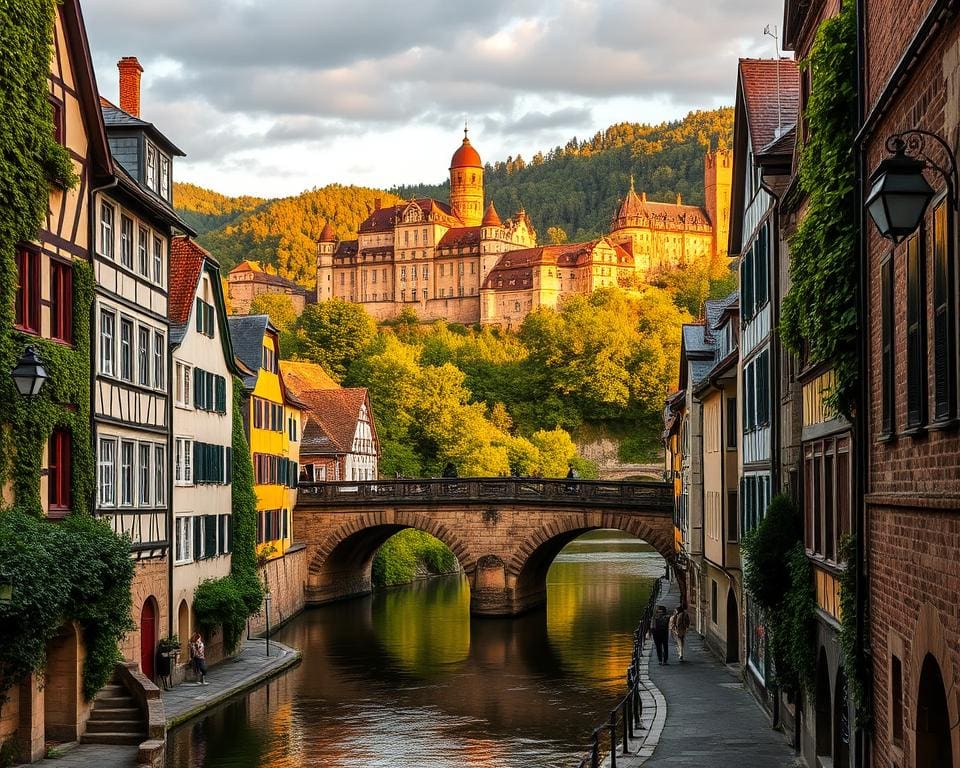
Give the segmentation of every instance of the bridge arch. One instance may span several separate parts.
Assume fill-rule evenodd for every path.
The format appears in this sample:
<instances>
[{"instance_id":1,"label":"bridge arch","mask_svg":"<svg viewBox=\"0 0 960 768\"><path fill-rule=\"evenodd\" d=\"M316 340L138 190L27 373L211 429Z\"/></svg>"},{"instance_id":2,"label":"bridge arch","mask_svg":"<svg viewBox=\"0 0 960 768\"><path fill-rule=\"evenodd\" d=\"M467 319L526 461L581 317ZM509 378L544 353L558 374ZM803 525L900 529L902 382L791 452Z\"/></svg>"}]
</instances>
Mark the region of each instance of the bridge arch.
<instances>
[{"instance_id":1,"label":"bridge arch","mask_svg":"<svg viewBox=\"0 0 960 768\"><path fill-rule=\"evenodd\" d=\"M378 550L388 539L401 530L412 528L426 532L441 541L454 553L463 569L469 573L475 564L469 549L463 540L443 521L427 514L412 510L384 510L356 516L341 524L325 536L314 549L308 565L307 596L309 602L324 602L368 594L372 589L371 572L374 558Z\"/></svg>"},{"instance_id":2,"label":"bridge arch","mask_svg":"<svg viewBox=\"0 0 960 768\"><path fill-rule=\"evenodd\" d=\"M652 546L675 571L675 553L672 539L665 532L654 529L648 520L619 513L600 511L577 518L559 517L533 530L518 547L506 566L507 582L513 584L513 600L517 613L545 603L547 574L555 558L565 546L586 532L602 529L618 530L630 534Z\"/></svg>"}]
</instances>

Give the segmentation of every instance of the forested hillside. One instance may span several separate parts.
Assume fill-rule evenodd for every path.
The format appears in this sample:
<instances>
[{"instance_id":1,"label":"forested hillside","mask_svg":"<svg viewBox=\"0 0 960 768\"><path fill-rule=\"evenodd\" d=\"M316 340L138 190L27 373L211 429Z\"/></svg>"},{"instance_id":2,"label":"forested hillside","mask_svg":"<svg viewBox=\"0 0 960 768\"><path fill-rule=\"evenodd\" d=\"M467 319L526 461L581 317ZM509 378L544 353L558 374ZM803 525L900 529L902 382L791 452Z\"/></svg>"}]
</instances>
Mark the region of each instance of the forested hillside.
<instances>
[{"instance_id":1,"label":"forested hillside","mask_svg":"<svg viewBox=\"0 0 960 768\"><path fill-rule=\"evenodd\" d=\"M605 233L633 173L637 190L646 192L651 199L673 201L679 193L687 203L703 203L703 156L709 147L728 146L732 135L732 108L694 112L682 120L653 126L635 123L616 124L586 140L575 139L526 160L518 155L486 165L485 191L504 219L523 206L533 221L541 242L547 242L549 228L560 227L570 240L587 239ZM331 185L274 201L251 197L232 198L188 184L175 184L174 203L186 220L200 232L199 242L218 257L226 272L245 257L276 267L280 274L312 288L315 280L315 240L328 219L341 239L355 237L358 226L380 197L385 206L417 196L448 200L447 183L400 186L386 192L355 186Z\"/></svg>"},{"instance_id":2,"label":"forested hillside","mask_svg":"<svg viewBox=\"0 0 960 768\"><path fill-rule=\"evenodd\" d=\"M634 175L637 192L645 191L650 199L672 202L679 193L686 203L703 205L703 157L709 147L728 147L732 140L733 108L722 109L693 112L682 120L654 126L636 123L618 123L586 140L573 138L566 144L526 159L519 155L486 165L484 181L486 197L493 200L501 216L506 218L523 206L532 219L541 241L546 241L548 227L561 227L572 241L585 240L609 232L610 222L629 186L630 174ZM448 182L434 185L424 184L398 186L390 190L404 198L427 196L445 200L448 196Z\"/></svg>"}]
</instances>

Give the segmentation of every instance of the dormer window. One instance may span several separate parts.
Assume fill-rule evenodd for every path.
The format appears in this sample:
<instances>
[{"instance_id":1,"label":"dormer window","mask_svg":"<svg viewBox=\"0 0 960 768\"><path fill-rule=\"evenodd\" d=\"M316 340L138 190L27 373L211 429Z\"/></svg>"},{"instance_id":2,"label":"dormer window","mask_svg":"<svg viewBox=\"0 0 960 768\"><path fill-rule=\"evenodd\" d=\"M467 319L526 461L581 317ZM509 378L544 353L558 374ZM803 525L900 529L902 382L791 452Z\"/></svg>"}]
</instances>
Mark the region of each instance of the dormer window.
<instances>
[{"instance_id":1,"label":"dormer window","mask_svg":"<svg viewBox=\"0 0 960 768\"><path fill-rule=\"evenodd\" d=\"M165 199L169 199L170 171L170 159L164 156L160 156L160 183L159 194Z\"/></svg>"},{"instance_id":2,"label":"dormer window","mask_svg":"<svg viewBox=\"0 0 960 768\"><path fill-rule=\"evenodd\" d=\"M151 189L156 190L157 186L157 151L156 147L148 142L146 146L146 184Z\"/></svg>"}]
</instances>

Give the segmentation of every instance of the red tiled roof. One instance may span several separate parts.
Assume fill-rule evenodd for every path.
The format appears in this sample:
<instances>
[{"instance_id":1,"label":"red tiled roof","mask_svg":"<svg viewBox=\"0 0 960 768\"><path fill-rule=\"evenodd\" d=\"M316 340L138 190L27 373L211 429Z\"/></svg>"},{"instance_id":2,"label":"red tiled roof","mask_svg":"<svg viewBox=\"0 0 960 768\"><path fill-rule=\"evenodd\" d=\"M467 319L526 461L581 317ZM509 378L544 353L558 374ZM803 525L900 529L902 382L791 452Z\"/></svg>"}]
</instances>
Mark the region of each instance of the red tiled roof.
<instances>
[{"instance_id":1,"label":"red tiled roof","mask_svg":"<svg viewBox=\"0 0 960 768\"><path fill-rule=\"evenodd\" d=\"M482 226L487 227L502 226L502 222L495 208L492 199L488 205L481 223Z\"/></svg>"},{"instance_id":2,"label":"red tiled roof","mask_svg":"<svg viewBox=\"0 0 960 768\"><path fill-rule=\"evenodd\" d=\"M337 239L334 230L328 221L326 221L317 242L333 242Z\"/></svg>"},{"instance_id":3,"label":"red tiled roof","mask_svg":"<svg viewBox=\"0 0 960 768\"><path fill-rule=\"evenodd\" d=\"M248 260L244 260L231 270L229 274L249 272L261 272L263 271L257 262Z\"/></svg>"},{"instance_id":4,"label":"red tiled roof","mask_svg":"<svg viewBox=\"0 0 960 768\"><path fill-rule=\"evenodd\" d=\"M280 360L280 367L286 388L298 397L304 392L321 389L326 390L339 388L339 386L320 365L312 362Z\"/></svg>"},{"instance_id":5,"label":"red tiled roof","mask_svg":"<svg viewBox=\"0 0 960 768\"><path fill-rule=\"evenodd\" d=\"M483 288L489 289L507 286L497 286L499 280L515 280L532 279L532 267L553 265L564 267L576 266L587 262L600 240L588 242L541 246L510 251L503 254L484 281ZM617 254L621 258L629 258L624 250L620 247Z\"/></svg>"},{"instance_id":6,"label":"red tiled roof","mask_svg":"<svg viewBox=\"0 0 960 768\"><path fill-rule=\"evenodd\" d=\"M449 248L471 246L475 246L479 245L480 239L480 227L455 227L448 230L443 236L437 244L437 248Z\"/></svg>"},{"instance_id":7,"label":"red tiled roof","mask_svg":"<svg viewBox=\"0 0 960 768\"><path fill-rule=\"evenodd\" d=\"M627 195L622 202L613 223L613 230L636 226L648 226L655 222L675 226L694 225L709 226L709 220L705 211L701 207L681 204L648 201L645 193L641 196L634 191L633 178Z\"/></svg>"},{"instance_id":8,"label":"red tiled roof","mask_svg":"<svg viewBox=\"0 0 960 768\"><path fill-rule=\"evenodd\" d=\"M452 157L450 168L452 169L456 168L471 167L482 168L483 164L479 155L466 136L465 136L460 147L456 151Z\"/></svg>"},{"instance_id":9,"label":"red tiled roof","mask_svg":"<svg viewBox=\"0 0 960 768\"><path fill-rule=\"evenodd\" d=\"M753 151L756 155L778 138L797 122L800 98L800 80L796 62L791 59L741 59L739 63L739 86L743 94Z\"/></svg>"},{"instance_id":10,"label":"red tiled roof","mask_svg":"<svg viewBox=\"0 0 960 768\"><path fill-rule=\"evenodd\" d=\"M375 210L359 225L358 232L390 231L400 222L401 215L411 203L416 205L420 208L425 220L435 221L453 226L460 223L459 219L447 204L428 198L421 198Z\"/></svg>"},{"instance_id":11,"label":"red tiled roof","mask_svg":"<svg viewBox=\"0 0 960 768\"><path fill-rule=\"evenodd\" d=\"M350 452L358 424L361 406L367 399L367 390L363 388L320 390L316 389L299 393L300 397L306 405L308 422L304 430L301 446L301 456L329 452ZM368 404L368 413L372 421L372 415Z\"/></svg>"},{"instance_id":12,"label":"red tiled roof","mask_svg":"<svg viewBox=\"0 0 960 768\"><path fill-rule=\"evenodd\" d=\"M171 239L170 254L168 295L168 317L171 324L180 325L188 323L193 306L198 283L205 258L209 258L209 253L196 243L185 236L177 236Z\"/></svg>"}]
</instances>

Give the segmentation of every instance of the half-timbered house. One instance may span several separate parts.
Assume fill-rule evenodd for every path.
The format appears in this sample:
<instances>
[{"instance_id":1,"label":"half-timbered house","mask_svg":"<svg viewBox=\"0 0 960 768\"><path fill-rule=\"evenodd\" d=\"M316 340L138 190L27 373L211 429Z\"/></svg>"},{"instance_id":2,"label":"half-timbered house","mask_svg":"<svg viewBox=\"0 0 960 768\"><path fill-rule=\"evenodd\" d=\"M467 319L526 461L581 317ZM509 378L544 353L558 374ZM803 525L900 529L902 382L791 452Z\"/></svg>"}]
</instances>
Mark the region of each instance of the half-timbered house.
<instances>
[{"instance_id":1,"label":"half-timbered house","mask_svg":"<svg viewBox=\"0 0 960 768\"><path fill-rule=\"evenodd\" d=\"M74 301L80 270L88 269L91 233L90 190L111 181L111 160L99 108L96 87L82 15L77 0L65 0L55 5L50 65L46 85L56 138L68 151L79 182L71 187L51 182L47 214L33 240L19 244L15 253L17 276L14 323L15 339L20 347L37 345L41 360L51 345L75 350L85 360L89 354L89 340L77 333L78 321L89 310ZM32 761L43 757L48 742L76 741L83 733L92 707L82 693L82 662L85 652L83 634L74 622L65 623L46 647L46 674L31 674L5 691L0 716L0 745L18 744L21 760ZM43 512L51 519L62 518L88 501L77 496L72 460L75 447L81 447L88 438L62 425L53 429L41 458L39 498ZM2 487L2 500L7 504L17 503L12 486ZM85 412L85 402L71 401L62 404L73 413ZM61 392L74 391L67 385Z\"/></svg>"},{"instance_id":2,"label":"half-timbered house","mask_svg":"<svg viewBox=\"0 0 960 768\"><path fill-rule=\"evenodd\" d=\"M134 629L122 642L123 657L138 661L145 676L153 678L157 640L170 632L168 566L171 533L169 517L171 491L171 421L168 304L168 267L171 236L178 230L192 233L172 209L172 157L183 154L153 125L139 118L139 65L133 57L120 60L121 108L102 99L102 111L114 164L114 182L94 193L91 204L95 215L94 260L96 294L94 313L94 395L95 447L97 455L97 514L111 518L116 532L129 536L136 567L132 592Z\"/></svg>"}]
</instances>

